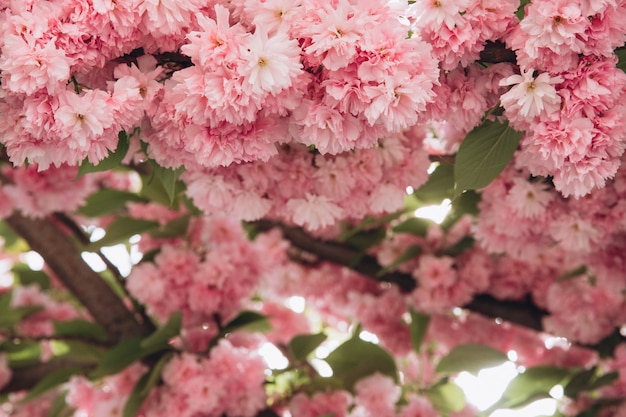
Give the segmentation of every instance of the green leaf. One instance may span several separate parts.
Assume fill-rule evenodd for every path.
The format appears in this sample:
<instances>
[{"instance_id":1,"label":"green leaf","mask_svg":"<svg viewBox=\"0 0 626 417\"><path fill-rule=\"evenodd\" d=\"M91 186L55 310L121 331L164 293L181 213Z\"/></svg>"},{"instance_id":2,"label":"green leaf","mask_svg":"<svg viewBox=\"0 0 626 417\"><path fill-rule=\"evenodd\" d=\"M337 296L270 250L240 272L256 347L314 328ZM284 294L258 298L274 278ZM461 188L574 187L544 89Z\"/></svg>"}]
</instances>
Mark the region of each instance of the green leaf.
<instances>
[{"instance_id":1,"label":"green leaf","mask_svg":"<svg viewBox=\"0 0 626 417\"><path fill-rule=\"evenodd\" d=\"M587 385L586 390L591 391L595 390L604 386L610 385L619 378L619 372L615 371L600 376L595 379Z\"/></svg>"},{"instance_id":2,"label":"green leaf","mask_svg":"<svg viewBox=\"0 0 626 417\"><path fill-rule=\"evenodd\" d=\"M130 144L129 137L124 130L118 133L118 145L114 151L110 151L107 157L99 162L97 165L92 164L87 158L82 162L78 169L77 179L79 179L83 176L88 173L106 171L110 170L119 166L129 150Z\"/></svg>"},{"instance_id":3,"label":"green leaf","mask_svg":"<svg viewBox=\"0 0 626 417\"><path fill-rule=\"evenodd\" d=\"M24 240L4 221L0 221L0 235L4 240L3 250L11 252L23 252L27 250L27 246Z\"/></svg>"},{"instance_id":4,"label":"green leaf","mask_svg":"<svg viewBox=\"0 0 626 417\"><path fill-rule=\"evenodd\" d=\"M465 236L458 242L454 245L443 250L443 254L450 256L456 256L469 249L474 246L475 240L470 236Z\"/></svg>"},{"instance_id":5,"label":"green leaf","mask_svg":"<svg viewBox=\"0 0 626 417\"><path fill-rule=\"evenodd\" d=\"M356 336L345 342L329 354L325 360L329 365L333 371L333 377L341 380L345 389L352 391L356 382L360 379L378 372L397 380L397 371L395 362L392 356L385 350L378 345L362 340Z\"/></svg>"},{"instance_id":6,"label":"green leaf","mask_svg":"<svg viewBox=\"0 0 626 417\"><path fill-rule=\"evenodd\" d=\"M21 401L26 402L30 401L38 397L59 385L68 381L71 376L81 373L83 369L79 367L68 367L54 371L47 375L36 384Z\"/></svg>"},{"instance_id":7,"label":"green leaf","mask_svg":"<svg viewBox=\"0 0 626 417\"><path fill-rule=\"evenodd\" d=\"M589 369L584 369L577 373L573 375L569 382L565 385L564 390L564 394L569 397L575 398L579 393L586 390L588 386L595 377L597 371L597 367L593 367Z\"/></svg>"},{"instance_id":8,"label":"green leaf","mask_svg":"<svg viewBox=\"0 0 626 417\"><path fill-rule=\"evenodd\" d=\"M20 284L25 286L29 285L34 284L38 285L41 289L50 289L50 280L48 276L45 272L31 269L27 264L17 263L11 270Z\"/></svg>"},{"instance_id":9,"label":"green leaf","mask_svg":"<svg viewBox=\"0 0 626 417\"><path fill-rule=\"evenodd\" d=\"M441 225L442 229L448 230L462 217L467 214L475 216L479 213L478 205L481 199L481 194L472 190L467 190L456 196L451 201L451 209Z\"/></svg>"},{"instance_id":10,"label":"green leaf","mask_svg":"<svg viewBox=\"0 0 626 417\"><path fill-rule=\"evenodd\" d=\"M445 199L453 196L455 182L454 177L454 169L453 165L449 164L440 163L430 175L426 183L416 190L414 194L419 200L426 204L440 204Z\"/></svg>"},{"instance_id":11,"label":"green leaf","mask_svg":"<svg viewBox=\"0 0 626 417\"><path fill-rule=\"evenodd\" d=\"M61 337L83 337L92 339L103 342L107 340L108 336L104 328L100 324L80 319L75 319L71 320L54 322L55 335Z\"/></svg>"},{"instance_id":12,"label":"green leaf","mask_svg":"<svg viewBox=\"0 0 626 417\"><path fill-rule=\"evenodd\" d=\"M451 382L446 381L442 383L437 384L425 392L425 394L436 409L445 413L461 411L466 405L466 401L464 393L459 386Z\"/></svg>"},{"instance_id":13,"label":"green leaf","mask_svg":"<svg viewBox=\"0 0 626 417\"><path fill-rule=\"evenodd\" d=\"M0 328L5 328L9 329L18 324L20 321L28 316L43 310L43 307L34 305L19 307L11 307L11 301L12 293L8 292L0 297Z\"/></svg>"},{"instance_id":14,"label":"green leaf","mask_svg":"<svg viewBox=\"0 0 626 417\"><path fill-rule=\"evenodd\" d=\"M142 340L140 344L141 348L145 350L150 350L152 351L167 348L170 339L179 335L182 324L182 311L177 311L171 315L167 323L159 328L153 333Z\"/></svg>"},{"instance_id":15,"label":"green leaf","mask_svg":"<svg viewBox=\"0 0 626 417\"><path fill-rule=\"evenodd\" d=\"M56 397L49 408L46 414L46 417L72 417L76 410L67 403L66 399L67 391L62 391Z\"/></svg>"},{"instance_id":16,"label":"green leaf","mask_svg":"<svg viewBox=\"0 0 626 417\"><path fill-rule=\"evenodd\" d=\"M64 358L70 358L75 361L90 363L96 363L100 361L106 352L103 348L87 343L79 341L61 340L51 340L49 343L49 347L55 359Z\"/></svg>"},{"instance_id":17,"label":"green leaf","mask_svg":"<svg viewBox=\"0 0 626 417\"><path fill-rule=\"evenodd\" d=\"M191 215L186 215L175 219L169 222L165 225L156 230L153 231L149 234L153 237L158 238L167 238L178 237L183 236L187 232L190 221Z\"/></svg>"},{"instance_id":18,"label":"green leaf","mask_svg":"<svg viewBox=\"0 0 626 417\"><path fill-rule=\"evenodd\" d=\"M618 58L618 63L617 61L616 67L620 69L625 72L626 72L626 49L617 49L615 52Z\"/></svg>"},{"instance_id":19,"label":"green leaf","mask_svg":"<svg viewBox=\"0 0 626 417\"><path fill-rule=\"evenodd\" d=\"M537 399L550 397L549 393L552 388L560 383L569 376L570 372L568 370L556 367L546 366L536 366L528 369L514 378L508 385L501 399L491 408L511 408L523 406Z\"/></svg>"},{"instance_id":20,"label":"green leaf","mask_svg":"<svg viewBox=\"0 0 626 417\"><path fill-rule=\"evenodd\" d=\"M392 228L393 232L398 233L409 233L418 236L424 237L431 226L435 224L432 220L422 218L412 217L397 225Z\"/></svg>"},{"instance_id":21,"label":"green leaf","mask_svg":"<svg viewBox=\"0 0 626 417\"><path fill-rule=\"evenodd\" d=\"M244 311L224 326L221 333L224 335L239 330L256 331L261 332L268 331L272 328L266 315L264 315L253 311Z\"/></svg>"},{"instance_id":22,"label":"green leaf","mask_svg":"<svg viewBox=\"0 0 626 417\"><path fill-rule=\"evenodd\" d=\"M378 227L373 229L363 230L355 233L345 240L345 243L356 249L364 251L372 247L377 245L383 241L386 236L386 229L383 227Z\"/></svg>"},{"instance_id":23,"label":"green leaf","mask_svg":"<svg viewBox=\"0 0 626 417\"><path fill-rule=\"evenodd\" d=\"M140 359L148 353L141 348L141 338L134 338L120 342L104 355L101 361L96 368L89 375L90 379L98 379L108 375L114 374L120 372L134 362Z\"/></svg>"},{"instance_id":24,"label":"green leaf","mask_svg":"<svg viewBox=\"0 0 626 417\"><path fill-rule=\"evenodd\" d=\"M18 368L35 364L40 362L40 358L43 353L41 346L38 342L20 342L8 341L0 344L0 350L7 353L8 364L10 368Z\"/></svg>"},{"instance_id":25,"label":"green leaf","mask_svg":"<svg viewBox=\"0 0 626 417\"><path fill-rule=\"evenodd\" d=\"M327 339L327 335L323 333L314 334L298 335L293 337L288 346L289 350L294 358L297 360L304 361L310 353L314 351L319 345Z\"/></svg>"},{"instance_id":26,"label":"green leaf","mask_svg":"<svg viewBox=\"0 0 626 417\"><path fill-rule=\"evenodd\" d=\"M184 171L184 167L182 166L176 169L162 167L152 160L150 160L152 171L151 175L142 177L143 186L141 191L141 195L166 206L172 206L175 200L175 196L184 188L182 184L178 180Z\"/></svg>"},{"instance_id":27,"label":"green leaf","mask_svg":"<svg viewBox=\"0 0 626 417\"><path fill-rule=\"evenodd\" d=\"M173 354L169 353L161 357L157 363L139 379L128 398L124 407L123 413L123 417L135 417L149 393L159 380L164 366L169 361Z\"/></svg>"},{"instance_id":28,"label":"green leaf","mask_svg":"<svg viewBox=\"0 0 626 417\"><path fill-rule=\"evenodd\" d=\"M525 14L525 6L530 3L530 0L521 0L520 3L520 5L518 9L515 13L519 20L521 20L524 18Z\"/></svg>"},{"instance_id":29,"label":"green leaf","mask_svg":"<svg viewBox=\"0 0 626 417\"><path fill-rule=\"evenodd\" d=\"M394 269L400 265L413 259L422 253L422 247L419 245L411 245L399 256L394 260L391 264L387 265L378 272L377 276L381 277L390 271Z\"/></svg>"},{"instance_id":30,"label":"green leaf","mask_svg":"<svg viewBox=\"0 0 626 417\"><path fill-rule=\"evenodd\" d=\"M159 222L146 220L129 217L118 217L108 226L104 237L98 241L92 242L87 246L86 250L94 251L106 246L111 246L120 243L124 243L128 241L128 239L134 235L143 233L155 229L159 228Z\"/></svg>"},{"instance_id":31,"label":"green leaf","mask_svg":"<svg viewBox=\"0 0 626 417\"><path fill-rule=\"evenodd\" d=\"M417 312L411 309L410 313L411 317L410 333L411 341L413 347L416 352L419 353L429 325L430 320L430 316L419 312Z\"/></svg>"},{"instance_id":32,"label":"green leaf","mask_svg":"<svg viewBox=\"0 0 626 417\"><path fill-rule=\"evenodd\" d=\"M112 189L102 189L88 196L85 204L78 210L79 214L92 218L94 218L113 213L123 209L128 202L135 202L146 201L134 193Z\"/></svg>"},{"instance_id":33,"label":"green leaf","mask_svg":"<svg viewBox=\"0 0 626 417\"><path fill-rule=\"evenodd\" d=\"M586 265L582 265L577 268L573 270L567 272L563 274L557 278L557 281L566 281L577 277L586 274L588 271Z\"/></svg>"},{"instance_id":34,"label":"green leaf","mask_svg":"<svg viewBox=\"0 0 626 417\"><path fill-rule=\"evenodd\" d=\"M453 349L445 356L441 359L436 368L436 372L449 374L464 371L470 372L475 375L483 368L493 367L501 364L509 360L503 352L484 345L476 344L464 344L458 346Z\"/></svg>"},{"instance_id":35,"label":"green leaf","mask_svg":"<svg viewBox=\"0 0 626 417\"><path fill-rule=\"evenodd\" d=\"M455 160L454 170L457 196L464 190L479 189L488 185L493 179L497 177L510 161L520 141L522 134L509 127L507 123L498 123L487 120L468 134L461 144Z\"/></svg>"}]
</instances>

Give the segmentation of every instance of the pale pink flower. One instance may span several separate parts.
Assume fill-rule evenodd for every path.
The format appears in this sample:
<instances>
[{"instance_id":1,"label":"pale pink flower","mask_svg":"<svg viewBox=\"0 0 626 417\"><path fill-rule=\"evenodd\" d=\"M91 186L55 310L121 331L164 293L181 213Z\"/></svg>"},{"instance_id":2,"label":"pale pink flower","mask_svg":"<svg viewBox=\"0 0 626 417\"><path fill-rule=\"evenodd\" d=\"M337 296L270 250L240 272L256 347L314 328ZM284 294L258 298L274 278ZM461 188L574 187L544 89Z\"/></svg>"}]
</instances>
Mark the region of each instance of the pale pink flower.
<instances>
[{"instance_id":1,"label":"pale pink flower","mask_svg":"<svg viewBox=\"0 0 626 417\"><path fill-rule=\"evenodd\" d=\"M583 33L589 24L588 18L582 14L580 3L566 0L539 0L531 3L526 9L526 15L519 25L530 37L531 47L547 47L558 53L564 46L575 52L580 52L584 41Z\"/></svg>"},{"instance_id":2,"label":"pale pink flower","mask_svg":"<svg viewBox=\"0 0 626 417\"><path fill-rule=\"evenodd\" d=\"M241 53L244 61L238 69L240 75L245 77L253 93L258 94L266 92L276 95L282 90L292 85L292 80L300 74L302 66L300 62L300 49L296 40L288 37L286 33L279 32L270 36L263 28L258 28L248 40L247 44L241 47Z\"/></svg>"},{"instance_id":3,"label":"pale pink flower","mask_svg":"<svg viewBox=\"0 0 626 417\"><path fill-rule=\"evenodd\" d=\"M408 404L403 407L401 412L398 417L439 417L440 415L433 407L429 400L425 397L414 394L410 394L409 397Z\"/></svg>"},{"instance_id":4,"label":"pale pink flower","mask_svg":"<svg viewBox=\"0 0 626 417\"><path fill-rule=\"evenodd\" d=\"M546 210L548 205L554 197L541 182L530 182L522 178L514 178L512 188L510 189L506 198L506 203L520 216L526 218L532 218L541 215L544 210Z\"/></svg>"},{"instance_id":5,"label":"pale pink flower","mask_svg":"<svg viewBox=\"0 0 626 417\"><path fill-rule=\"evenodd\" d=\"M327 414L331 414L335 417L346 417L348 413L348 409L352 401L351 395L346 391L334 391L330 392L317 392L310 397L303 393L296 394L291 400L289 404L289 409L292 416L305 417L319 417Z\"/></svg>"},{"instance_id":6,"label":"pale pink flower","mask_svg":"<svg viewBox=\"0 0 626 417\"><path fill-rule=\"evenodd\" d=\"M431 255L422 255L419 260L419 266L413 273L414 277L418 280L419 286L427 288L433 288L439 286L450 286L456 282L457 278L457 274L453 267L454 259L448 256L438 257Z\"/></svg>"},{"instance_id":7,"label":"pale pink flower","mask_svg":"<svg viewBox=\"0 0 626 417\"><path fill-rule=\"evenodd\" d=\"M79 149L86 149L90 146L90 141L99 139L104 134L105 130L113 126L115 122L113 114L113 101L110 95L101 90L90 90L81 95L65 90L59 97L59 107L55 115L55 120L71 139L69 147Z\"/></svg>"},{"instance_id":8,"label":"pale pink flower","mask_svg":"<svg viewBox=\"0 0 626 417\"><path fill-rule=\"evenodd\" d=\"M550 286L548 290L547 305L551 315L544 319L544 325L546 330L575 341L587 344L593 344L598 342L613 331L615 327L620 325L623 318L624 301L623 297L608 290L604 287L591 285L586 277L572 280L557 282Z\"/></svg>"},{"instance_id":9,"label":"pale pink flower","mask_svg":"<svg viewBox=\"0 0 626 417\"><path fill-rule=\"evenodd\" d=\"M563 213L560 217L554 220L549 229L550 234L564 249L575 252L584 253L590 252L599 241L602 234L591 222L590 219L583 218L574 213Z\"/></svg>"},{"instance_id":10,"label":"pale pink flower","mask_svg":"<svg viewBox=\"0 0 626 417\"><path fill-rule=\"evenodd\" d=\"M523 71L521 75L513 75L500 81L500 86L514 85L509 91L501 96L501 102L507 113L509 120L514 121L518 119L531 119L537 116L546 116L558 111L560 109L561 97L558 95L554 85L562 81L561 77L553 77L546 73L541 73L535 78L533 75L533 69Z\"/></svg>"},{"instance_id":11,"label":"pale pink flower","mask_svg":"<svg viewBox=\"0 0 626 417\"><path fill-rule=\"evenodd\" d=\"M244 5L244 12L256 27L263 28L270 34L283 30L287 31L295 18L301 11L302 6L299 0L245 0Z\"/></svg>"},{"instance_id":12,"label":"pale pink flower","mask_svg":"<svg viewBox=\"0 0 626 417\"><path fill-rule=\"evenodd\" d=\"M444 25L451 30L458 26L464 25L463 15L470 3L470 0L418 0L416 3L416 9L417 13L416 18L418 24L434 28L438 28Z\"/></svg>"},{"instance_id":13,"label":"pale pink flower","mask_svg":"<svg viewBox=\"0 0 626 417\"><path fill-rule=\"evenodd\" d=\"M303 226L310 230L314 230L328 226L334 225L339 218L343 215L342 209L338 206L330 201L327 197L314 195L307 193L305 198L301 198L291 199L286 206L287 210L292 213L293 222L299 226Z\"/></svg>"},{"instance_id":14,"label":"pale pink flower","mask_svg":"<svg viewBox=\"0 0 626 417\"><path fill-rule=\"evenodd\" d=\"M317 16L308 29L307 35L312 39L312 44L305 48L305 52L314 56L323 57L322 62L325 67L330 70L337 70L348 65L357 53L356 47L368 18L355 7L346 0L339 0L336 4L324 3L326 6L314 11Z\"/></svg>"},{"instance_id":15,"label":"pale pink flower","mask_svg":"<svg viewBox=\"0 0 626 417\"><path fill-rule=\"evenodd\" d=\"M393 417L396 415L395 410L395 403L399 400L401 393L401 388L388 376L376 373L358 381L354 387L355 393L354 401L355 403L355 408L350 414L351 417Z\"/></svg>"},{"instance_id":16,"label":"pale pink flower","mask_svg":"<svg viewBox=\"0 0 626 417\"><path fill-rule=\"evenodd\" d=\"M54 40L50 40L43 45L30 37L25 37L8 34L4 38L0 60L0 69L3 73L2 86L14 92L31 94L45 87L50 94L61 88L62 83L69 79L71 62L65 55L63 51L56 48Z\"/></svg>"}]
</instances>

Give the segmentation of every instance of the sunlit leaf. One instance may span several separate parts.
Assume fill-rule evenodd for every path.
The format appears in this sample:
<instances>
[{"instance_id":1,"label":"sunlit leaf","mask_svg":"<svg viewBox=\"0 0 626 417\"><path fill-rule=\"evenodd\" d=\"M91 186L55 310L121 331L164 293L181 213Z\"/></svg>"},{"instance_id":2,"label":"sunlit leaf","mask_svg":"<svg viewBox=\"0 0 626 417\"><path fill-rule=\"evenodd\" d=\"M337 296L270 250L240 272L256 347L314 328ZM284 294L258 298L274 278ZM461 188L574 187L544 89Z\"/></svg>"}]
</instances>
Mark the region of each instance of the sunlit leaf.
<instances>
[{"instance_id":1,"label":"sunlit leaf","mask_svg":"<svg viewBox=\"0 0 626 417\"><path fill-rule=\"evenodd\" d=\"M425 236L428 230L431 226L435 224L432 220L423 218L411 217L406 220L400 223L392 228L393 232L398 233L409 233L418 236Z\"/></svg>"},{"instance_id":2,"label":"sunlit leaf","mask_svg":"<svg viewBox=\"0 0 626 417\"><path fill-rule=\"evenodd\" d=\"M265 315L251 311L244 311L224 326L222 333L224 334L239 330L257 331L262 332L270 330L271 326L268 319Z\"/></svg>"},{"instance_id":3,"label":"sunlit leaf","mask_svg":"<svg viewBox=\"0 0 626 417\"><path fill-rule=\"evenodd\" d=\"M483 368L493 367L502 364L508 360L507 355L500 351L484 345L476 344L464 344L456 347L440 360L435 370L440 373L455 373L465 371L476 374Z\"/></svg>"},{"instance_id":4,"label":"sunlit leaf","mask_svg":"<svg viewBox=\"0 0 626 417\"><path fill-rule=\"evenodd\" d=\"M298 335L293 337L288 346L291 353L295 359L302 361L306 359L308 355L316 349L320 344L326 340L327 336L323 333L314 334Z\"/></svg>"},{"instance_id":5,"label":"sunlit leaf","mask_svg":"<svg viewBox=\"0 0 626 417\"><path fill-rule=\"evenodd\" d=\"M85 342L70 340L51 340L47 345L55 359L64 358L69 358L77 362L96 363L100 361L104 355L106 351L105 349Z\"/></svg>"},{"instance_id":6,"label":"sunlit leaf","mask_svg":"<svg viewBox=\"0 0 626 417\"><path fill-rule=\"evenodd\" d=\"M389 353L378 345L362 340L357 337L353 337L345 342L329 354L325 360L329 364L333 371L333 377L341 380L345 389L352 391L356 382L360 379L378 372L397 380L397 371L394 359Z\"/></svg>"},{"instance_id":7,"label":"sunlit leaf","mask_svg":"<svg viewBox=\"0 0 626 417\"><path fill-rule=\"evenodd\" d=\"M428 181L416 190L414 191L414 195L421 201L426 204L439 204L445 199L453 196L455 182L454 175L454 169L453 165L449 164L440 163L436 168L429 176Z\"/></svg>"},{"instance_id":8,"label":"sunlit leaf","mask_svg":"<svg viewBox=\"0 0 626 417\"><path fill-rule=\"evenodd\" d=\"M426 395L435 408L445 413L461 411L466 405L466 401L464 393L459 386L451 382L446 382L438 384L425 392Z\"/></svg>"},{"instance_id":9,"label":"sunlit leaf","mask_svg":"<svg viewBox=\"0 0 626 417\"><path fill-rule=\"evenodd\" d=\"M499 408L513 408L523 406L537 399L550 397L549 392L556 385L562 383L564 379L570 375L570 371L562 368L547 366L537 366L525 370L525 372L518 375L509 383L501 399L493 406Z\"/></svg>"}]
</instances>

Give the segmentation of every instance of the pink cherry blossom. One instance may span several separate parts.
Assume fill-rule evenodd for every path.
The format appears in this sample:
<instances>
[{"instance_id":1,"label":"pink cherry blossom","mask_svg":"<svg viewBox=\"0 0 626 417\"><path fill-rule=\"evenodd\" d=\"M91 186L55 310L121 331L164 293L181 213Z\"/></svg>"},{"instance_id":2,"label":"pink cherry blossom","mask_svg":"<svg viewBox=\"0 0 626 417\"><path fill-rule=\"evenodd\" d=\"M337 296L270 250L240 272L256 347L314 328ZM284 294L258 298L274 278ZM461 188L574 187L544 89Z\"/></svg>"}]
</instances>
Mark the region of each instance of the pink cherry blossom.
<instances>
[{"instance_id":1,"label":"pink cherry blossom","mask_svg":"<svg viewBox=\"0 0 626 417\"><path fill-rule=\"evenodd\" d=\"M31 94L45 87L49 93L61 89L61 85L70 78L70 68L71 62L65 55L62 50L57 49L53 40L45 42L39 42L31 37L23 37L9 34L4 37L4 43L0 60L0 68L3 72L3 87L15 92Z\"/></svg>"},{"instance_id":2,"label":"pink cherry blossom","mask_svg":"<svg viewBox=\"0 0 626 417\"><path fill-rule=\"evenodd\" d=\"M513 75L500 81L500 85L515 85L509 91L501 96L501 102L507 113L508 118L513 122L517 120L528 120L538 116L547 118L553 113L560 109L561 99L553 85L562 81L561 77L553 77L546 73L542 73L534 77L532 69L523 71L521 75Z\"/></svg>"}]
</instances>

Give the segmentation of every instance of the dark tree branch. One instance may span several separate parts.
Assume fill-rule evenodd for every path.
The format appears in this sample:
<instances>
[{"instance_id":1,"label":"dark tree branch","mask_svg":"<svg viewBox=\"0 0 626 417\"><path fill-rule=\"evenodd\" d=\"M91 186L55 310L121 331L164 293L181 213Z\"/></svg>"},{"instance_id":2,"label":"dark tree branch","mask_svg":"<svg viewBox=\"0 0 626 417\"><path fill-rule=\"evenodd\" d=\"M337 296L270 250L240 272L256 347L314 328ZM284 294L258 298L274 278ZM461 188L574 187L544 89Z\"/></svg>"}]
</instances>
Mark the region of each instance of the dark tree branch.
<instances>
[{"instance_id":1,"label":"dark tree branch","mask_svg":"<svg viewBox=\"0 0 626 417\"><path fill-rule=\"evenodd\" d=\"M383 282L387 282L395 284L404 292L411 292L415 287L415 282L411 276L406 274L395 272L388 273L378 276L382 269L375 258L369 255L365 255L358 251L346 245L336 242L322 241L313 237L300 228L288 226L267 220L261 220L254 223L254 226L260 231L267 231L273 228L278 227L282 232L284 237L292 243L292 245L303 251L313 254L328 261L348 267L370 278Z\"/></svg>"},{"instance_id":2,"label":"dark tree branch","mask_svg":"<svg viewBox=\"0 0 626 417\"><path fill-rule=\"evenodd\" d=\"M66 287L84 306L91 314L95 320L106 329L111 343L147 334L151 331L149 323L140 324L108 284L84 262L78 250L70 238L61 232L56 225L48 219L33 219L27 218L18 213L15 213L5 220L15 231L27 241L31 248L42 256L48 265Z\"/></svg>"},{"instance_id":3,"label":"dark tree branch","mask_svg":"<svg viewBox=\"0 0 626 417\"><path fill-rule=\"evenodd\" d=\"M416 283L411 275L398 272L392 272L381 274L382 268L373 256L361 254L359 251L341 243L320 240L313 237L302 229L267 220L261 220L254 223L256 228L261 231L266 231L276 227L282 231L284 237L300 250L314 255L325 260L348 267L368 277L376 280L395 284L404 292L410 292L416 287ZM542 331L542 320L548 313L537 307L531 302L500 301L486 294L475 296L473 300L462 308L490 317L499 318L532 329Z\"/></svg>"},{"instance_id":4,"label":"dark tree branch","mask_svg":"<svg viewBox=\"0 0 626 417\"><path fill-rule=\"evenodd\" d=\"M8 384L0 392L1 393L6 393L19 391L29 389L34 386L44 378L53 372L73 367L83 368L86 372L95 368L95 364L90 364L69 359L55 359L53 361L26 366L13 369L12 377Z\"/></svg>"},{"instance_id":5,"label":"dark tree branch","mask_svg":"<svg viewBox=\"0 0 626 417\"><path fill-rule=\"evenodd\" d=\"M514 52L506 48L506 47L503 43L499 41L493 42L487 42L484 49L480 54L479 62L490 63L499 63L503 62L516 63L516 56Z\"/></svg>"}]
</instances>

